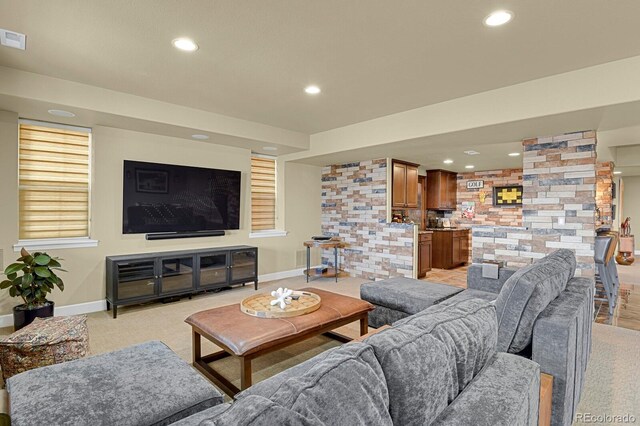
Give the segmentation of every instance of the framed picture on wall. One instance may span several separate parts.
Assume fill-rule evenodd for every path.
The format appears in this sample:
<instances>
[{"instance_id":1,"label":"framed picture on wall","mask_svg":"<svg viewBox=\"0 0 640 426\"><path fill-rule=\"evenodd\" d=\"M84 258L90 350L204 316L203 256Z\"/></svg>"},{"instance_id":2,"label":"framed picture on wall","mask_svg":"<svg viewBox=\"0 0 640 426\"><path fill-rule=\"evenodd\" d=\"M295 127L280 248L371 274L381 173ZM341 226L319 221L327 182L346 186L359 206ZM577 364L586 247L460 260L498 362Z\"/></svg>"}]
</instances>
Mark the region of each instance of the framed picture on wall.
<instances>
[{"instance_id":1,"label":"framed picture on wall","mask_svg":"<svg viewBox=\"0 0 640 426\"><path fill-rule=\"evenodd\" d=\"M495 186L493 189L493 206L506 207L521 206L522 202L523 186Z\"/></svg>"}]
</instances>

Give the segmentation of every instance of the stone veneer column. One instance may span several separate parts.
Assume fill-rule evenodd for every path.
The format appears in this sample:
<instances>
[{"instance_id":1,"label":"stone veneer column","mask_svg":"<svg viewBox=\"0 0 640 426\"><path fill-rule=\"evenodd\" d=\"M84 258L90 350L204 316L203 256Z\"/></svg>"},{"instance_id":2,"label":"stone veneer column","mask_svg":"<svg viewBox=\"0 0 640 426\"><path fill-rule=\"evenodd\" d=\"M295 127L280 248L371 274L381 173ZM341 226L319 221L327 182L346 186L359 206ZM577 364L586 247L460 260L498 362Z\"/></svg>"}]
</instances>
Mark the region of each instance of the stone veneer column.
<instances>
[{"instance_id":1,"label":"stone veneer column","mask_svg":"<svg viewBox=\"0 0 640 426\"><path fill-rule=\"evenodd\" d=\"M596 174L596 135L594 131L584 131L556 136L524 140L523 173L523 225L532 232L532 253L547 254L559 248L567 248L575 251L578 263L576 276L594 276L594 258Z\"/></svg>"},{"instance_id":2,"label":"stone veneer column","mask_svg":"<svg viewBox=\"0 0 640 426\"><path fill-rule=\"evenodd\" d=\"M614 218L613 217L613 200L614 162L604 162L596 164L596 176L597 180L596 189L596 204L600 213L600 220L596 222L596 226L605 225L612 226Z\"/></svg>"},{"instance_id":3,"label":"stone veneer column","mask_svg":"<svg viewBox=\"0 0 640 426\"><path fill-rule=\"evenodd\" d=\"M333 165L324 167L322 171L322 234L341 237L348 245L342 252L340 258L341 267L351 275L368 279L382 279L399 276L413 277L414 225L386 222L387 212L387 159ZM333 252L324 252L323 264L333 265Z\"/></svg>"}]
</instances>

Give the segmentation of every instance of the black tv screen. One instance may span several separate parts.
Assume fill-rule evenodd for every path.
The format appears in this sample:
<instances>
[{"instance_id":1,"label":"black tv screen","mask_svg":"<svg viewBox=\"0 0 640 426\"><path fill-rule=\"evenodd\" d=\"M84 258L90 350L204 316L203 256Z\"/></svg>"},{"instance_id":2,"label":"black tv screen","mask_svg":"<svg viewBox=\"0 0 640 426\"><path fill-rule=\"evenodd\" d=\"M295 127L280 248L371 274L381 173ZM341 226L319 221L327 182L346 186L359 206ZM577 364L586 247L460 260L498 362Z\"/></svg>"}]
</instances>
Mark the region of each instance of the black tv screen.
<instances>
[{"instance_id":1,"label":"black tv screen","mask_svg":"<svg viewBox=\"0 0 640 426\"><path fill-rule=\"evenodd\" d=\"M123 234L166 232L180 232L239 229L241 172L233 171L124 160L123 196Z\"/></svg>"}]
</instances>

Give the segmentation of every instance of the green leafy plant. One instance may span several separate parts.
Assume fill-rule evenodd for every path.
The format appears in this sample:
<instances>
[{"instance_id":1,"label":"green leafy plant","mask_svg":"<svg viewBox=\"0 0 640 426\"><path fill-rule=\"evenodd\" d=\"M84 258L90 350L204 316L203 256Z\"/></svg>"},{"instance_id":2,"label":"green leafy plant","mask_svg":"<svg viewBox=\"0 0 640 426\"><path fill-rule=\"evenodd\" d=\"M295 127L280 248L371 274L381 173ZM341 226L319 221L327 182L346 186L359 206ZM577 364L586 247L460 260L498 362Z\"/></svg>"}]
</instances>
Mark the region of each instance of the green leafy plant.
<instances>
[{"instance_id":1,"label":"green leafy plant","mask_svg":"<svg viewBox=\"0 0 640 426\"><path fill-rule=\"evenodd\" d=\"M52 257L45 253L37 252L32 255L26 249L22 248L21 253L21 257L16 260L20 263L13 263L6 267L4 274L8 278L0 283L0 289L9 289L9 294L13 297L21 297L27 309L32 309L40 307L44 305L49 301L45 297L57 286L62 292L64 289L64 282L55 274L54 270L65 271L59 262L61 259Z\"/></svg>"}]
</instances>

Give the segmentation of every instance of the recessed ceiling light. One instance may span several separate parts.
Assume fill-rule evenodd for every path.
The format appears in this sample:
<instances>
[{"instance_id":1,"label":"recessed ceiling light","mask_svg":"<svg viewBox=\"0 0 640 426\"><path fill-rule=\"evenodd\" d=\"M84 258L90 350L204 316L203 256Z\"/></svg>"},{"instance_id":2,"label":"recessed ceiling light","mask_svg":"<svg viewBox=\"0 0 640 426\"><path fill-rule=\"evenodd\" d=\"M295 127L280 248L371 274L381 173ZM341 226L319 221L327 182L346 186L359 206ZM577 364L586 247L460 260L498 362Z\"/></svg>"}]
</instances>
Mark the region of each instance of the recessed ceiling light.
<instances>
[{"instance_id":1,"label":"recessed ceiling light","mask_svg":"<svg viewBox=\"0 0 640 426\"><path fill-rule=\"evenodd\" d=\"M450 159L446 159L442 162L445 164L452 164L453 162L454 161Z\"/></svg>"},{"instance_id":2,"label":"recessed ceiling light","mask_svg":"<svg viewBox=\"0 0 640 426\"><path fill-rule=\"evenodd\" d=\"M513 153L509 153L508 156L513 157L521 156L520 155L520 153L518 152L511 152Z\"/></svg>"},{"instance_id":3,"label":"recessed ceiling light","mask_svg":"<svg viewBox=\"0 0 640 426\"><path fill-rule=\"evenodd\" d=\"M198 50L198 45L192 40L188 38L177 38L172 41L173 46L181 50L191 52Z\"/></svg>"},{"instance_id":4,"label":"recessed ceiling light","mask_svg":"<svg viewBox=\"0 0 640 426\"><path fill-rule=\"evenodd\" d=\"M318 94L322 91L321 90L318 86L312 85L308 86L303 90L308 94Z\"/></svg>"},{"instance_id":5,"label":"recessed ceiling light","mask_svg":"<svg viewBox=\"0 0 640 426\"><path fill-rule=\"evenodd\" d=\"M208 140L209 138L209 136L208 135L200 134L194 134L190 136L194 139L201 140Z\"/></svg>"},{"instance_id":6,"label":"recessed ceiling light","mask_svg":"<svg viewBox=\"0 0 640 426\"><path fill-rule=\"evenodd\" d=\"M49 109L48 112L49 114L60 117L75 117L76 115L77 114L68 111L56 109Z\"/></svg>"},{"instance_id":7,"label":"recessed ceiling light","mask_svg":"<svg viewBox=\"0 0 640 426\"><path fill-rule=\"evenodd\" d=\"M493 12L485 18L484 23L486 26L493 27L500 26L505 24L510 21L513 17L513 13L509 11L505 10L499 10L494 12Z\"/></svg>"},{"instance_id":8,"label":"recessed ceiling light","mask_svg":"<svg viewBox=\"0 0 640 426\"><path fill-rule=\"evenodd\" d=\"M264 149L262 150L267 151L277 151L278 148L273 146L266 146L262 148Z\"/></svg>"},{"instance_id":9,"label":"recessed ceiling light","mask_svg":"<svg viewBox=\"0 0 640 426\"><path fill-rule=\"evenodd\" d=\"M477 151L473 150L467 150L469 151L464 151L465 154L470 155L477 155L481 154Z\"/></svg>"},{"instance_id":10,"label":"recessed ceiling light","mask_svg":"<svg viewBox=\"0 0 640 426\"><path fill-rule=\"evenodd\" d=\"M620 171L614 171L614 175L619 175L623 173Z\"/></svg>"},{"instance_id":11,"label":"recessed ceiling light","mask_svg":"<svg viewBox=\"0 0 640 426\"><path fill-rule=\"evenodd\" d=\"M472 165L466 165L465 168L468 169L472 169L476 166Z\"/></svg>"}]
</instances>

